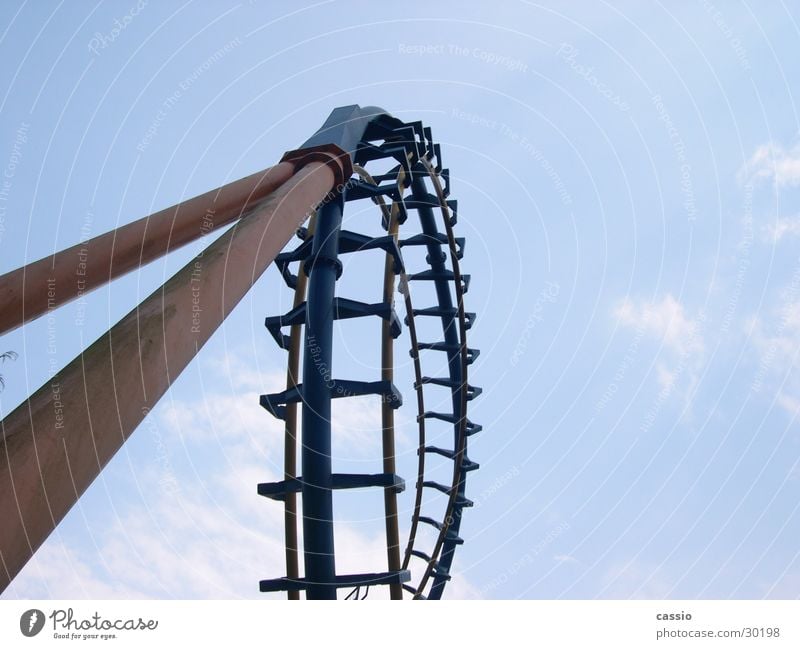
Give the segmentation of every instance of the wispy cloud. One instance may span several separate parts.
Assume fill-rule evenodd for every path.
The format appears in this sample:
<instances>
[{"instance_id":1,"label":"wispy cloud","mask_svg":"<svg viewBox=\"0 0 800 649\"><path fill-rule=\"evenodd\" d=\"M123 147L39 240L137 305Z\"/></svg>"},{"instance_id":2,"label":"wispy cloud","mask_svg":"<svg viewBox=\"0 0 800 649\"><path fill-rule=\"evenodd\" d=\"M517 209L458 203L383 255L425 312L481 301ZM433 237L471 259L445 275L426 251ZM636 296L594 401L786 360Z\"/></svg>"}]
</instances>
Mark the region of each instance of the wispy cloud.
<instances>
[{"instance_id":1,"label":"wispy cloud","mask_svg":"<svg viewBox=\"0 0 800 649\"><path fill-rule=\"evenodd\" d=\"M780 144L773 142L769 142L758 147L751 157L739 171L739 180L743 183L756 183L766 181L772 181L777 187L792 186L800 186L800 142L787 150Z\"/></svg>"},{"instance_id":2,"label":"wispy cloud","mask_svg":"<svg viewBox=\"0 0 800 649\"><path fill-rule=\"evenodd\" d=\"M621 325L640 330L663 343L665 347L678 354L701 353L704 348L704 342L700 334L697 320L689 318L683 305L670 293L657 301L636 301L626 298L614 309L614 314Z\"/></svg>"},{"instance_id":3,"label":"wispy cloud","mask_svg":"<svg viewBox=\"0 0 800 649\"><path fill-rule=\"evenodd\" d=\"M768 392L775 395L776 403L793 417L800 415L800 373L796 371L800 368L800 300L785 300L781 309L774 312L767 323L760 317L753 317L748 324L750 339L758 355L759 365L750 388L755 392L760 392L766 383L776 379L781 387L777 389L777 394L773 391Z\"/></svg>"},{"instance_id":4,"label":"wispy cloud","mask_svg":"<svg viewBox=\"0 0 800 649\"><path fill-rule=\"evenodd\" d=\"M796 357L800 348L800 301L790 301L785 303L781 309L773 312L766 325L761 317L753 317L748 324L753 343L758 351L765 368L774 371L784 372L797 363Z\"/></svg>"},{"instance_id":5,"label":"wispy cloud","mask_svg":"<svg viewBox=\"0 0 800 649\"><path fill-rule=\"evenodd\" d=\"M664 403L674 395L681 395L685 402L684 414L690 414L691 401L700 379L700 373L704 362L705 342L703 336L705 316L702 311L690 318L685 307L673 295L667 294L658 300L638 301L626 298L615 308L614 314L621 326L634 329L638 338L648 337L660 343L665 353L660 354L655 367L659 390L656 400L647 411L642 427L643 432L648 430L657 417Z\"/></svg>"},{"instance_id":6,"label":"wispy cloud","mask_svg":"<svg viewBox=\"0 0 800 649\"><path fill-rule=\"evenodd\" d=\"M781 217L775 220L776 221L763 227L764 240L777 243L785 237L796 236L800 236L800 215L788 217Z\"/></svg>"},{"instance_id":7,"label":"wispy cloud","mask_svg":"<svg viewBox=\"0 0 800 649\"><path fill-rule=\"evenodd\" d=\"M618 599L666 599L670 597L674 583L674 578L667 571L664 565L656 565L647 561L633 559L626 562L613 565L604 575L604 586L598 596L605 598Z\"/></svg>"}]
</instances>

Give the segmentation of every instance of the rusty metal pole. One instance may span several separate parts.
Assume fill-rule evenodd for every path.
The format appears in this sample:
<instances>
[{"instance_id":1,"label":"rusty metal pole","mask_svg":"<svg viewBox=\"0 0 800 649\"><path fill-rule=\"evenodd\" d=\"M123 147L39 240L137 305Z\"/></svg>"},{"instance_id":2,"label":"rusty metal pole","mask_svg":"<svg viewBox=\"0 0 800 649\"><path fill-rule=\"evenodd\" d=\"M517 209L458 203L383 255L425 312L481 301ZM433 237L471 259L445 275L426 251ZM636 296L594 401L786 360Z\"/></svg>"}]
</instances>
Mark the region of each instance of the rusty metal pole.
<instances>
[{"instance_id":1,"label":"rusty metal pole","mask_svg":"<svg viewBox=\"0 0 800 649\"><path fill-rule=\"evenodd\" d=\"M162 286L0 422L2 437L0 456L0 591L4 590L141 421L293 235L297 228L342 177L348 177L349 157L318 153L293 162L303 166L294 176Z\"/></svg>"},{"instance_id":2,"label":"rusty metal pole","mask_svg":"<svg viewBox=\"0 0 800 649\"><path fill-rule=\"evenodd\" d=\"M384 488L385 524L388 567L389 571L398 571L402 569L399 534L397 494L394 489ZM394 409L384 400L381 405L382 427L383 473L396 474L396 461ZM382 322L381 380L394 382L394 339L391 333L391 322L385 318ZM395 285L394 260L388 252L385 257L383 296L384 303L393 305ZM398 206L393 204L389 221L389 233L397 242L399 235ZM392 600L403 600L402 584L390 584L390 596Z\"/></svg>"},{"instance_id":3,"label":"rusty metal pole","mask_svg":"<svg viewBox=\"0 0 800 649\"><path fill-rule=\"evenodd\" d=\"M287 578L299 580L299 550L297 516L297 493L291 492L285 495L284 505L285 551ZM297 479L298 413L298 403L288 403L286 409L284 435L284 480ZM295 388L300 382L299 368L303 339L303 325L298 324L291 327L288 355L286 388L290 389ZM306 301L307 276L301 263L297 275L297 281L293 303L294 309ZM287 595L289 600L300 600L300 590L288 590ZM314 235L316 215L312 215L308 228L308 236Z\"/></svg>"},{"instance_id":4,"label":"rusty metal pole","mask_svg":"<svg viewBox=\"0 0 800 649\"><path fill-rule=\"evenodd\" d=\"M0 276L0 335L9 331L110 281L241 217L292 176L296 167L290 161L282 163L168 208L23 267ZM48 289L49 282L60 287L54 297Z\"/></svg>"}]
</instances>

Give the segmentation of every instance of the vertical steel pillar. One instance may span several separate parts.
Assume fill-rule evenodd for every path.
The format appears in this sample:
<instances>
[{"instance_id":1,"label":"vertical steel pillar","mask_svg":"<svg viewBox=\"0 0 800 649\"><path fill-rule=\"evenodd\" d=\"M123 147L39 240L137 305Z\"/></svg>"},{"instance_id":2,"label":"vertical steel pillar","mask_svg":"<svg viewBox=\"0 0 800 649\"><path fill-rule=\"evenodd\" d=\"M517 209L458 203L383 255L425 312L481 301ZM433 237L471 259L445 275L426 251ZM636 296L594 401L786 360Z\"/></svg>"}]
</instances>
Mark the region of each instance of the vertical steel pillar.
<instances>
[{"instance_id":1,"label":"vertical steel pillar","mask_svg":"<svg viewBox=\"0 0 800 649\"><path fill-rule=\"evenodd\" d=\"M341 264L338 260L338 242L344 203L342 195L338 194L321 208L318 215L309 270L309 289L307 301L306 332L303 375L302 466L302 493L305 577L310 583L306 591L308 599L336 599L334 548L331 443L331 397L333 334L333 304L336 282L341 272Z\"/></svg>"}]
</instances>

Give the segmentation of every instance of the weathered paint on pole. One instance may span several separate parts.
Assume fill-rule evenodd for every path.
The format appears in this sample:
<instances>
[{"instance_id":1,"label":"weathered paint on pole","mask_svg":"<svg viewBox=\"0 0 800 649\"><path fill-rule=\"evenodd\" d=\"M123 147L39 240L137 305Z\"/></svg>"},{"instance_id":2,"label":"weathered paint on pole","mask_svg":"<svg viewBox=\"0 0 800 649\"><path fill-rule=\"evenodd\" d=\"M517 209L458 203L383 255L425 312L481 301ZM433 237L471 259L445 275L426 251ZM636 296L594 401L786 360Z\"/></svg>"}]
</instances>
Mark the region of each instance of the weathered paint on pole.
<instances>
[{"instance_id":1,"label":"weathered paint on pole","mask_svg":"<svg viewBox=\"0 0 800 649\"><path fill-rule=\"evenodd\" d=\"M291 161L282 163L168 208L8 273L0 277L0 335L115 279L247 214L253 207L290 178L296 167ZM59 287L54 297L48 289L50 282Z\"/></svg>"},{"instance_id":2,"label":"weathered paint on pole","mask_svg":"<svg viewBox=\"0 0 800 649\"><path fill-rule=\"evenodd\" d=\"M294 231L336 183L335 164L311 161L244 218L186 266L0 422L3 442L0 451L0 588L4 590L142 420L293 235Z\"/></svg>"}]
</instances>

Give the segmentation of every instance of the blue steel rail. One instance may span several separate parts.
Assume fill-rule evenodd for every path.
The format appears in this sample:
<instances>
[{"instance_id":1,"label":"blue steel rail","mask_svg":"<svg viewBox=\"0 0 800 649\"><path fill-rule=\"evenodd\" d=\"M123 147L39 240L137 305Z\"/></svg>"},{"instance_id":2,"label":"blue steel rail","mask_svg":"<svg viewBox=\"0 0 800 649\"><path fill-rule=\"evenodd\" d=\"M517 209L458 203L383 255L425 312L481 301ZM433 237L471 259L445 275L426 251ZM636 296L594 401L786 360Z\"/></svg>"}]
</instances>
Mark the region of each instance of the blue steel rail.
<instances>
[{"instance_id":1,"label":"blue steel rail","mask_svg":"<svg viewBox=\"0 0 800 649\"><path fill-rule=\"evenodd\" d=\"M336 599L338 588L352 588L357 600L362 587L389 585L391 598L400 599L404 590L416 599L439 599L450 576L455 548L464 541L458 536L463 509L471 506L465 491L467 473L479 467L467 457L467 438L482 429L467 418L468 403L480 394L480 388L468 385L468 369L479 353L467 346L467 333L476 317L463 309L470 278L459 271L465 240L454 236L458 204L449 198L449 172L441 166L440 147L420 122L404 123L378 108L353 106L338 108L303 148L335 145L351 155L357 174L323 201L309 229L299 231L301 245L278 256L276 264L288 286L295 290L294 308L286 314L266 318L265 325L279 346L290 351L286 391L261 397L261 406L286 423L284 480L257 486L260 495L285 502L287 577L260 581L261 592L284 591L295 600L303 590L309 599ZM335 574L333 490L379 486L385 495L388 568L381 572L345 575ZM393 411L402 405L402 395L393 381L391 346L403 331L391 299L395 276L399 276L414 368L419 438L414 504L405 552L400 560L396 499L406 484L394 471ZM331 467L331 399L370 394L382 396L384 472L377 474L334 474ZM384 365L381 380L361 381L332 378L333 320L375 316L383 322ZM384 302L368 304L336 296L336 282L343 271L339 255L374 249L385 250L386 276ZM341 229L345 203L368 198L380 206L385 236L372 237ZM426 457L434 454L452 460L452 478L448 484L425 479ZM425 386L445 387L451 392L452 412L425 411ZM452 448L429 445L427 424L437 420L453 426ZM447 377L428 376L423 373L421 350L445 353ZM417 337L416 317L439 318L443 341L419 341ZM411 286L418 282L432 283L437 304L414 309ZM405 266L402 249L422 246L427 252L427 268L409 273ZM299 577L296 497L299 493L303 505L304 577ZM389 172L372 177L364 168L371 162L388 158L398 163ZM301 476L296 475L297 405L302 407ZM430 526L436 539L432 546L420 550L419 526ZM421 232L401 238L411 212L416 212ZM437 517L426 515L441 499L446 495L444 512ZM303 349L302 383L297 380L300 345ZM297 275L292 272L291 264L298 263ZM283 327L291 327L290 335L283 334ZM435 213L441 212L441 230Z\"/></svg>"}]
</instances>

